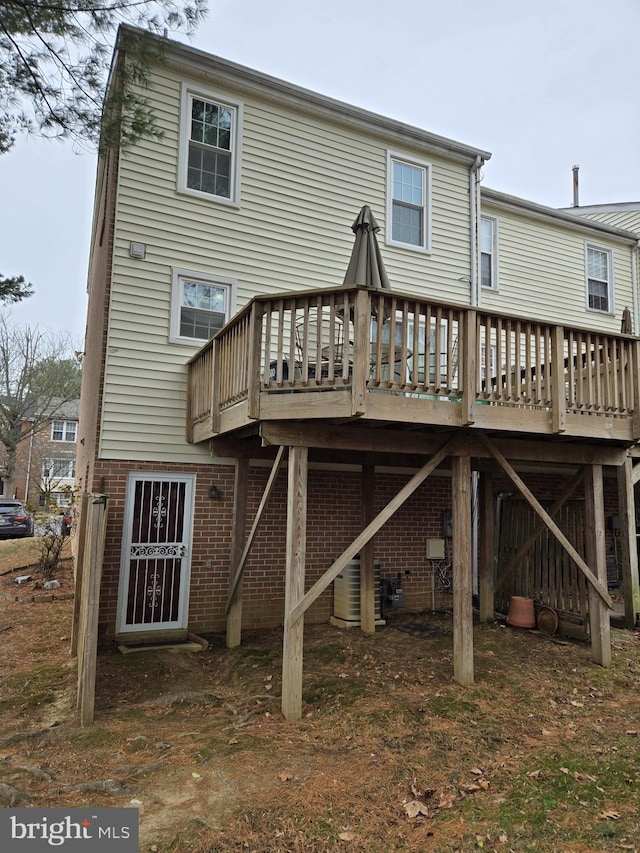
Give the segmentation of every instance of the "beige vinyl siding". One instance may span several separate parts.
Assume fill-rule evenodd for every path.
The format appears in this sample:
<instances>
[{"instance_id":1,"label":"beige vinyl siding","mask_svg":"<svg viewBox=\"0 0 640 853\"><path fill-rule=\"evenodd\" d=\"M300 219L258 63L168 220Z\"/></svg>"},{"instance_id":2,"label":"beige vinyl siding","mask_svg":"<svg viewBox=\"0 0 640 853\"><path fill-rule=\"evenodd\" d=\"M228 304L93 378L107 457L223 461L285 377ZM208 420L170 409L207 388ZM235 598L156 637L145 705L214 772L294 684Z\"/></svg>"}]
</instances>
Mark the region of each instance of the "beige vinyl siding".
<instances>
[{"instance_id":1,"label":"beige vinyl siding","mask_svg":"<svg viewBox=\"0 0 640 853\"><path fill-rule=\"evenodd\" d=\"M636 210L629 210L617 212L605 212L589 214L585 214L583 218L602 222L612 226L640 234L640 207Z\"/></svg>"},{"instance_id":2,"label":"beige vinyl siding","mask_svg":"<svg viewBox=\"0 0 640 853\"><path fill-rule=\"evenodd\" d=\"M488 203L483 202L482 213L498 220L498 293L480 288L480 304L486 308L553 322L615 332L620 330L622 312L626 306L633 307L631 247L606 235L593 233L586 228L573 227L550 217L548 222ZM615 316L587 309L585 262L585 244L611 250L613 262L613 304Z\"/></svg>"},{"instance_id":3,"label":"beige vinyl siding","mask_svg":"<svg viewBox=\"0 0 640 853\"><path fill-rule=\"evenodd\" d=\"M243 105L240 208L176 191L182 78L166 67L160 70L150 96L163 141L146 140L120 159L109 333L100 453L103 457L165 462L200 461L209 455L208 449L185 443L186 363L197 347L168 343L173 267L236 280L236 309L240 309L254 295L342 284L353 244L352 223L363 204L370 205L382 229L379 240L392 285L403 292L423 293L457 302L469 301L469 170L464 164L347 127L294 110L290 106L211 87L212 94ZM428 255L384 244L387 150L427 160L432 166L432 252ZM131 240L146 244L146 259L133 261L128 255ZM210 87L194 83L205 92Z\"/></svg>"}]
</instances>

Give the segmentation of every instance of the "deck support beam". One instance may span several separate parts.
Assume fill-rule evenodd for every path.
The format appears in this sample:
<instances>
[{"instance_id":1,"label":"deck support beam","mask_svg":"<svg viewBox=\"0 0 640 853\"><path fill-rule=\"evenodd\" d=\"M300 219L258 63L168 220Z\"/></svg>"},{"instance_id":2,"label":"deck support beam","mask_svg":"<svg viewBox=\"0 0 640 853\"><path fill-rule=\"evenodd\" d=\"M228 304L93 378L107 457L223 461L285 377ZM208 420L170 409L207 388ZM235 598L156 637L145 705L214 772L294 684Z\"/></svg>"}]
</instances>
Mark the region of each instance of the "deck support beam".
<instances>
[{"instance_id":1,"label":"deck support beam","mask_svg":"<svg viewBox=\"0 0 640 853\"><path fill-rule=\"evenodd\" d=\"M381 528L438 466L443 460L453 452L457 444L457 437L455 436L444 443L440 449L429 460L400 490L332 564L316 582L293 607L291 617L295 622L313 603L362 548Z\"/></svg>"},{"instance_id":2,"label":"deck support beam","mask_svg":"<svg viewBox=\"0 0 640 853\"><path fill-rule=\"evenodd\" d=\"M619 514L620 520L620 537L622 556L623 583L625 606L625 627L631 630L635 628L640 610L640 589L638 573L638 565L634 487L632 459L628 456L626 460L617 470Z\"/></svg>"},{"instance_id":3,"label":"deck support beam","mask_svg":"<svg viewBox=\"0 0 640 853\"><path fill-rule=\"evenodd\" d=\"M296 720L302 717L303 636L304 628L304 611L295 617L293 611L304 595L307 509L308 447L290 447L289 452L287 511L285 595L282 685L282 713L287 720Z\"/></svg>"},{"instance_id":4,"label":"deck support beam","mask_svg":"<svg viewBox=\"0 0 640 853\"><path fill-rule=\"evenodd\" d=\"M613 603L607 589L606 576L604 582L593 572L587 563L580 555L572 544L536 498L512 466L499 451L488 436L483 435L482 441L534 511L544 522L546 527L560 543L587 579L591 587L595 590L606 605L612 610ZM601 470L602 466L598 466Z\"/></svg>"},{"instance_id":5,"label":"deck support beam","mask_svg":"<svg viewBox=\"0 0 640 853\"><path fill-rule=\"evenodd\" d=\"M498 579L496 587L500 589L518 565L534 546L538 538L546 528L545 520L541 520L512 557ZM554 502L548 511L549 516L553 518L559 512L569 499L583 480L584 474L583 468L580 468L572 478L561 494Z\"/></svg>"},{"instance_id":6,"label":"deck support beam","mask_svg":"<svg viewBox=\"0 0 640 853\"><path fill-rule=\"evenodd\" d=\"M480 539L478 557L478 582L480 621L485 622L492 622L495 617L495 571L494 562L495 504L493 494L493 475L488 472L481 472L479 483L479 520L478 527Z\"/></svg>"},{"instance_id":7,"label":"deck support beam","mask_svg":"<svg viewBox=\"0 0 640 853\"><path fill-rule=\"evenodd\" d=\"M601 465L586 466L585 475L585 546L587 561L594 571L598 579L606 588L607 582L603 473ZM609 667L611 663L610 620L608 608L591 584L588 591L591 643L593 660L604 667Z\"/></svg>"},{"instance_id":8,"label":"deck support beam","mask_svg":"<svg viewBox=\"0 0 640 853\"><path fill-rule=\"evenodd\" d=\"M371 634L375 633L375 594L374 539L370 538L364 545L360 553L360 626L363 633ZM368 464L362 466L361 487L362 528L366 528L373 518L374 510L375 466Z\"/></svg>"},{"instance_id":9,"label":"deck support beam","mask_svg":"<svg viewBox=\"0 0 640 853\"><path fill-rule=\"evenodd\" d=\"M236 563L234 554L232 554L232 573L225 612L229 614L243 574L245 564L249 554L260 522L277 477L282 460L285 448L280 447L274 461L270 475L248 537L241 555ZM241 537L244 526L239 534Z\"/></svg>"},{"instance_id":10,"label":"deck support beam","mask_svg":"<svg viewBox=\"0 0 640 853\"><path fill-rule=\"evenodd\" d=\"M235 470L234 497L230 563L230 585L234 589L230 596L227 610L226 647L231 648L239 646L241 642L242 608L243 604L242 587L242 579L240 575L234 587L234 575L240 562L244 532L247 514L247 509L249 462L247 458L236 459Z\"/></svg>"},{"instance_id":11,"label":"deck support beam","mask_svg":"<svg viewBox=\"0 0 640 853\"><path fill-rule=\"evenodd\" d=\"M454 680L463 686L473 685L474 677L473 644L472 573L472 525L471 502L471 473L470 458L466 456L455 456L452 460L453 553L452 559L453 575L453 638L454 660Z\"/></svg>"}]
</instances>

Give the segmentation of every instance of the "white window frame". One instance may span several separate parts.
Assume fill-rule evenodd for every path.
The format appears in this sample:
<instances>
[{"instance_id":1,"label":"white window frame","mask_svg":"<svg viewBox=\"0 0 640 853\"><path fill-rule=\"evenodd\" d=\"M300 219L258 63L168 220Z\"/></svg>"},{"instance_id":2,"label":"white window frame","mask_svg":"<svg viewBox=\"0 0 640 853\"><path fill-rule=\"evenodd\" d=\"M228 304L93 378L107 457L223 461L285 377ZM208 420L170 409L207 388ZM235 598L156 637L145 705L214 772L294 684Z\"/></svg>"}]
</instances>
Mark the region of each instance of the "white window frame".
<instances>
[{"instance_id":1,"label":"white window frame","mask_svg":"<svg viewBox=\"0 0 640 853\"><path fill-rule=\"evenodd\" d=\"M585 245L585 302L587 311L603 315L611 316L615 315L614 294L614 277L613 254L612 249L596 244L587 242ZM607 265L608 279L605 283L607 284L607 299L608 305L606 310L593 307L589 304L590 297L589 284L589 250L600 252L607 256Z\"/></svg>"},{"instance_id":2,"label":"white window frame","mask_svg":"<svg viewBox=\"0 0 640 853\"><path fill-rule=\"evenodd\" d=\"M225 288L228 292L224 324L235 314L236 306L236 294L237 286L235 280L227 277L203 273L185 269L173 268L172 273L172 288L169 342L171 343L201 347L206 342L204 339L181 336L180 332L182 301L182 282L186 280Z\"/></svg>"},{"instance_id":3,"label":"white window frame","mask_svg":"<svg viewBox=\"0 0 640 853\"><path fill-rule=\"evenodd\" d=\"M242 103L230 99L215 92L198 87L191 86L185 83L182 87L181 100L181 118L177 183L177 191L209 201L236 207L240 207L241 163L243 111ZM230 176L230 197L221 196L188 187L187 182L189 147L191 139L191 107L193 99L200 99L229 109L232 113L232 122L230 152L231 157Z\"/></svg>"},{"instance_id":4,"label":"white window frame","mask_svg":"<svg viewBox=\"0 0 640 853\"><path fill-rule=\"evenodd\" d=\"M78 424L78 420L65 420L61 419L52 421L51 426L51 442L72 443L76 443L77 439ZM63 435L60 439L55 437L55 432L59 432ZM62 424L62 430L56 430L56 424ZM71 438L67 437L70 431L74 436ZM73 425L73 430L69 430L69 425Z\"/></svg>"},{"instance_id":5,"label":"white window frame","mask_svg":"<svg viewBox=\"0 0 640 853\"><path fill-rule=\"evenodd\" d=\"M496 217L489 216L482 214L480 220L479 249L479 256L480 260L478 272L479 274L481 287L485 290L498 291L498 221ZM483 246L482 223L486 221L492 224L491 269L490 285L484 285L482 281L482 256L489 253L483 252Z\"/></svg>"},{"instance_id":6,"label":"white window frame","mask_svg":"<svg viewBox=\"0 0 640 853\"><path fill-rule=\"evenodd\" d=\"M432 163L393 151L387 151L387 177L386 224L385 244L401 247L410 250L428 254L431 252L431 231ZM394 163L400 163L421 170L423 175L422 185L423 201L421 208L422 212L422 224L421 245L407 243L393 239L394 180L393 178Z\"/></svg>"},{"instance_id":7,"label":"white window frame","mask_svg":"<svg viewBox=\"0 0 640 853\"><path fill-rule=\"evenodd\" d=\"M76 469L76 461L74 458L60 457L51 457L43 460L43 469L42 474L44 480L53 480L57 482L63 480L71 480L75 479ZM57 463L61 467L66 466L66 473L51 473Z\"/></svg>"}]
</instances>

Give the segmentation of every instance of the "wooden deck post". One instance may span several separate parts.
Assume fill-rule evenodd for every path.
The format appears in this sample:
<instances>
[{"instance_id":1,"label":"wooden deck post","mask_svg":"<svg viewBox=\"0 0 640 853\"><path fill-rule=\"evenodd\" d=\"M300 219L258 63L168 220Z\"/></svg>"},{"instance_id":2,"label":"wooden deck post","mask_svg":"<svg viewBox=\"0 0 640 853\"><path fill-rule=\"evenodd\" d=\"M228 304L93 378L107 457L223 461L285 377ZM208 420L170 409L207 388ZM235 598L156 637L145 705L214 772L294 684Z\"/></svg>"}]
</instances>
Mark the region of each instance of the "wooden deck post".
<instances>
[{"instance_id":1,"label":"wooden deck post","mask_svg":"<svg viewBox=\"0 0 640 853\"><path fill-rule=\"evenodd\" d=\"M103 495L92 495L90 499L87 536L84 559L80 628L78 638L78 684L77 697L81 727L90 724L94 721L99 607L100 593L106 534L107 510L107 497Z\"/></svg>"},{"instance_id":2,"label":"wooden deck post","mask_svg":"<svg viewBox=\"0 0 640 853\"><path fill-rule=\"evenodd\" d=\"M352 415L364 415L366 406L366 384L370 368L370 348L371 305L369 292L363 289L358 289L355 296L354 317L354 352L357 356L354 360L352 371L352 396L351 409Z\"/></svg>"},{"instance_id":3,"label":"wooden deck post","mask_svg":"<svg viewBox=\"0 0 640 853\"><path fill-rule=\"evenodd\" d=\"M566 408L565 374L564 359L564 328L560 326L554 326L551 341L551 368L552 372L551 383L552 418L552 432L557 433L565 432Z\"/></svg>"},{"instance_id":4,"label":"wooden deck post","mask_svg":"<svg viewBox=\"0 0 640 853\"><path fill-rule=\"evenodd\" d=\"M585 466L585 546L587 562L592 571L606 588L607 583L603 473L602 465L597 464ZM588 594L592 656L595 662L605 667L611 666L610 624L609 608L590 584Z\"/></svg>"},{"instance_id":5,"label":"wooden deck post","mask_svg":"<svg viewBox=\"0 0 640 853\"><path fill-rule=\"evenodd\" d=\"M375 633L375 591L374 546L374 540L370 539L362 548L360 554L360 625L362 632L370 634ZM374 508L375 466L366 464L362 466L361 488L362 522L363 529L373 520Z\"/></svg>"},{"instance_id":6,"label":"wooden deck post","mask_svg":"<svg viewBox=\"0 0 640 853\"><path fill-rule=\"evenodd\" d=\"M247 359L248 390L247 399L247 413L249 418L258 419L260 412L260 394L262 329L262 319L264 312L264 304L254 301L251 310Z\"/></svg>"},{"instance_id":7,"label":"wooden deck post","mask_svg":"<svg viewBox=\"0 0 640 853\"><path fill-rule=\"evenodd\" d=\"M236 459L234 490L234 499L230 559L230 584L232 581L243 550L243 540L247 514L249 462L247 458ZM241 642L242 608L243 603L242 592L242 579L237 584L227 614L226 639L226 647L231 648L239 646Z\"/></svg>"},{"instance_id":8,"label":"wooden deck post","mask_svg":"<svg viewBox=\"0 0 640 853\"><path fill-rule=\"evenodd\" d=\"M284 623L282 687L282 712L287 720L301 719L302 713L303 636L304 624L304 613L294 620L292 616L292 610L304 596L307 505L308 448L291 446L289 452L286 547L285 604Z\"/></svg>"},{"instance_id":9,"label":"wooden deck post","mask_svg":"<svg viewBox=\"0 0 640 853\"><path fill-rule=\"evenodd\" d=\"M453 637L454 659L454 678L460 685L467 686L473 684L474 678L473 645L472 572L472 526L471 503L471 475L470 458L466 456L454 456L452 462L453 551L452 563L453 571Z\"/></svg>"},{"instance_id":10,"label":"wooden deck post","mask_svg":"<svg viewBox=\"0 0 640 853\"><path fill-rule=\"evenodd\" d=\"M462 381L463 385L462 414L462 425L468 425L473 424L475 420L475 407L477 387L477 312L473 309L467 309L464 329L466 338L463 347Z\"/></svg>"},{"instance_id":11,"label":"wooden deck post","mask_svg":"<svg viewBox=\"0 0 640 853\"><path fill-rule=\"evenodd\" d=\"M635 500L631 457L627 457L624 463L617 470L620 526L620 537L622 556L622 563L623 585L625 605L625 626L631 630L635 627L640 609L640 589L638 573L638 567Z\"/></svg>"},{"instance_id":12,"label":"wooden deck post","mask_svg":"<svg viewBox=\"0 0 640 853\"><path fill-rule=\"evenodd\" d=\"M478 524L480 544L478 555L478 581L480 620L484 622L494 621L495 616L495 591L494 548L495 518L495 506L493 494L493 477L491 473L481 471L479 487L479 524Z\"/></svg>"}]
</instances>

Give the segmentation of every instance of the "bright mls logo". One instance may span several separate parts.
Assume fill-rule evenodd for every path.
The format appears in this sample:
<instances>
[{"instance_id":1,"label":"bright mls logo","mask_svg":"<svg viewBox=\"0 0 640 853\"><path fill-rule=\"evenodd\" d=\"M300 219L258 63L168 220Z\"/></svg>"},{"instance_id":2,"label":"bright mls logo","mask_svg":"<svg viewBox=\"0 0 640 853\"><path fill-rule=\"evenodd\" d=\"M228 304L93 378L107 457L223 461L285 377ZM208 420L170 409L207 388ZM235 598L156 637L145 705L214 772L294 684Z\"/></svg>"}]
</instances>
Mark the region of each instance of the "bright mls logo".
<instances>
[{"instance_id":1,"label":"bright mls logo","mask_svg":"<svg viewBox=\"0 0 640 853\"><path fill-rule=\"evenodd\" d=\"M30 808L2 808L0 812L0 850L7 853L40 853L57 848L70 853L85 853L89 850L101 853L138 853L138 828L139 816L136 808L75 808L71 809L57 808L44 809Z\"/></svg>"}]
</instances>

